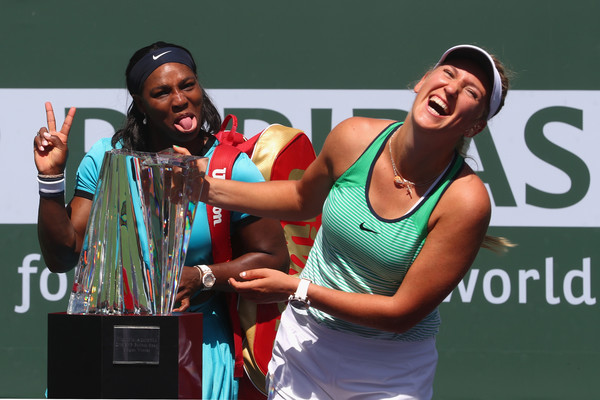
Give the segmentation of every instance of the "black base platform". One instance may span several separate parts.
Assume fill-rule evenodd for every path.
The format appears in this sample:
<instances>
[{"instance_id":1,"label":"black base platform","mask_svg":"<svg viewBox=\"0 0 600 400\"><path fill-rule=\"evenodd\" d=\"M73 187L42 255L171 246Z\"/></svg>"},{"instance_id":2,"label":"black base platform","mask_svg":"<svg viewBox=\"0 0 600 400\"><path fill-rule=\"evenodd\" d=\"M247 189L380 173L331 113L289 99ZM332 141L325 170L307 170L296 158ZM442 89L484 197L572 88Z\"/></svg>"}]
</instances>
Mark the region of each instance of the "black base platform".
<instances>
[{"instance_id":1,"label":"black base platform","mask_svg":"<svg viewBox=\"0 0 600 400\"><path fill-rule=\"evenodd\" d=\"M192 313L183 313L170 316L116 316L94 315L69 315L65 313L48 314L48 398L158 398L168 399L183 398L201 398L202 354L202 314Z\"/></svg>"}]
</instances>

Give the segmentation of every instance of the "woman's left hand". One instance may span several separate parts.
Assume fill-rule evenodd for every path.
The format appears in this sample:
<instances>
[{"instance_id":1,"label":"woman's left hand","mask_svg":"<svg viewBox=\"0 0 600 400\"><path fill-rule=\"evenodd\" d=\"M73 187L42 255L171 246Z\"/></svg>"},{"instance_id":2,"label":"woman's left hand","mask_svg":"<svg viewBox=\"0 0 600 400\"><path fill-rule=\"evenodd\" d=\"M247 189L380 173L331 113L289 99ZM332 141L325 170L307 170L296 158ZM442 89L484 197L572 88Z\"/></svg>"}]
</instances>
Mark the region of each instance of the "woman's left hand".
<instances>
[{"instance_id":1,"label":"woman's left hand","mask_svg":"<svg viewBox=\"0 0 600 400\"><path fill-rule=\"evenodd\" d=\"M255 269L245 271L240 274L241 281L237 281L233 278L229 279L229 284L243 297L251 301L258 303L271 303L287 301L288 297L295 292L298 285L299 279L277 270L265 268Z\"/></svg>"},{"instance_id":2,"label":"woman's left hand","mask_svg":"<svg viewBox=\"0 0 600 400\"><path fill-rule=\"evenodd\" d=\"M184 266L182 272L181 280L178 288L178 292L176 296L176 302L180 303L179 307L173 310L175 312L182 312L188 309L190 305L190 300L193 294L200 288L202 284L200 278L200 274L197 268L193 267Z\"/></svg>"}]
</instances>

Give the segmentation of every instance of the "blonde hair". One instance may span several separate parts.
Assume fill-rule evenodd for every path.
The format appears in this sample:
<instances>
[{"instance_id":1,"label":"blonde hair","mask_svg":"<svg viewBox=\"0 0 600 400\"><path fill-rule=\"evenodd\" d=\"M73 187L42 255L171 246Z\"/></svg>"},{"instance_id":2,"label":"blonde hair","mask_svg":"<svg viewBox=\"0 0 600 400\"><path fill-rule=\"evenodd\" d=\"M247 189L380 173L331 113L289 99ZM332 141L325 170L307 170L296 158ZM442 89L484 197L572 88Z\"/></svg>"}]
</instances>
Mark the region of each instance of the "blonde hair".
<instances>
[{"instance_id":1,"label":"blonde hair","mask_svg":"<svg viewBox=\"0 0 600 400\"><path fill-rule=\"evenodd\" d=\"M510 247L518 246L505 237L501 237L486 235L482 243L481 247L492 251L498 254L506 253ZM464 158L471 158L467 153L471 143L471 138L462 137L456 147L457 152Z\"/></svg>"},{"instance_id":2,"label":"blonde hair","mask_svg":"<svg viewBox=\"0 0 600 400\"><path fill-rule=\"evenodd\" d=\"M517 244L512 242L508 239L504 237L500 237L488 235L486 235L482 243L481 247L492 251L498 254L502 254L507 252L511 248L517 246Z\"/></svg>"},{"instance_id":3,"label":"blonde hair","mask_svg":"<svg viewBox=\"0 0 600 400\"><path fill-rule=\"evenodd\" d=\"M492 251L498 254L506 253L510 248L518 246L505 237L501 237L486 235L482 243L481 247ZM497 58L497 57L490 53L496 67L500 75L502 87L502 91L501 100L498 109L494 115L498 114L498 113L504 105L505 100L509 87L509 77L510 73ZM459 154L465 158L467 158L467 153L471 143L470 138L463 136L456 145L456 149ZM481 115L487 115L489 111L489 104L488 104L485 112Z\"/></svg>"}]
</instances>

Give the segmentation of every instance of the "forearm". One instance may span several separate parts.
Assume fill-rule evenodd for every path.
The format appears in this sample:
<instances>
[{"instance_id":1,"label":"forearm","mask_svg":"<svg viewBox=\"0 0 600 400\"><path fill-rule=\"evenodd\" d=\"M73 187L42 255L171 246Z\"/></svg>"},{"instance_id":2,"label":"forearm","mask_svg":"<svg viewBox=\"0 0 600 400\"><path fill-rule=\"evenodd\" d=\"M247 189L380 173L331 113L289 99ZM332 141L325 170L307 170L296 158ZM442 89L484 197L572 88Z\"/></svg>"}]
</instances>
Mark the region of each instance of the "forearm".
<instances>
[{"instance_id":1,"label":"forearm","mask_svg":"<svg viewBox=\"0 0 600 400\"><path fill-rule=\"evenodd\" d=\"M311 306L340 319L360 325L390 332L403 333L415 326L418 322L429 313L422 310L415 311L404 307L392 296L387 296L345 292L310 284L308 291L308 298L311 302Z\"/></svg>"},{"instance_id":2,"label":"forearm","mask_svg":"<svg viewBox=\"0 0 600 400\"><path fill-rule=\"evenodd\" d=\"M232 251L232 261L214 264L211 267L216 278L216 288L229 291L233 288L227 283L230 278L239 279L240 273L246 270L260 268L273 269L288 273L290 260L285 238L281 224L277 219L261 218L256 219L251 217L249 221L240 221L234 229L230 238Z\"/></svg>"},{"instance_id":3,"label":"forearm","mask_svg":"<svg viewBox=\"0 0 600 400\"><path fill-rule=\"evenodd\" d=\"M58 196L49 198L41 197L40 200L38 214L38 237L41 251L47 266L53 272L65 272L73 268L76 264L78 260L81 243L78 243L76 232L72 224L64 204L64 196Z\"/></svg>"},{"instance_id":4,"label":"forearm","mask_svg":"<svg viewBox=\"0 0 600 400\"><path fill-rule=\"evenodd\" d=\"M255 252L251 252L242 255L226 263L214 264L211 267L216 278L215 288L218 290L229 291L233 291L232 287L229 283L229 279L232 278L237 280L240 279L240 273L249 269L266 268L276 270L287 273L289 269L289 256L287 252L271 253Z\"/></svg>"},{"instance_id":5,"label":"forearm","mask_svg":"<svg viewBox=\"0 0 600 400\"><path fill-rule=\"evenodd\" d=\"M215 284L211 291L197 295L198 291L203 289L201 269L190 266L184 269L178 293L177 300L183 304L177 311L184 311L188 306L191 297L196 301L203 302L214 290L223 291L232 291L233 288L228 281L239 279L242 271L255 268L265 268L272 270L285 271L286 275L289 268L289 255L280 223L275 220L262 218L237 230L231 238L232 252L233 259L231 261L209 265L215 277Z\"/></svg>"},{"instance_id":6,"label":"forearm","mask_svg":"<svg viewBox=\"0 0 600 400\"><path fill-rule=\"evenodd\" d=\"M205 202L214 206L268 218L291 220L303 220L311 218L320 213L320 206L314 206L310 203L304 203L298 191L298 181L275 181L252 183L206 178Z\"/></svg>"},{"instance_id":7,"label":"forearm","mask_svg":"<svg viewBox=\"0 0 600 400\"><path fill-rule=\"evenodd\" d=\"M311 283L308 288L307 296L311 307L318 309L340 319L360 325L391 332L401 333L405 332L413 327L436 307L429 305L418 305L414 302L402 300L397 296L388 296L346 292L328 288ZM258 303L282 302L287 300L289 296L295 293L300 282L299 278L286 274L277 273L266 270L247 270L241 274L242 281L230 280L230 284L243 296Z\"/></svg>"}]
</instances>

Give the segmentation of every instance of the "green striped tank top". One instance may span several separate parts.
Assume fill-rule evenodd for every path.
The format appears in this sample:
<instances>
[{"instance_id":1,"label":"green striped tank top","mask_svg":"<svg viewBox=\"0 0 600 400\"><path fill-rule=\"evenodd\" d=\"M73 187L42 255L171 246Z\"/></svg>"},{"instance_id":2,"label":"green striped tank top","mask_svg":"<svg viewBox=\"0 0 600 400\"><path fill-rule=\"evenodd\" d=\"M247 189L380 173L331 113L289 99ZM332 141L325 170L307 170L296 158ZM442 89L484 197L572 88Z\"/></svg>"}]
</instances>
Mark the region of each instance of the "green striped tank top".
<instances>
[{"instance_id":1,"label":"green striped tank top","mask_svg":"<svg viewBox=\"0 0 600 400\"><path fill-rule=\"evenodd\" d=\"M427 237L427 224L433 209L448 186L460 170L465 160L457 154L451 163L415 206L408 213L397 219L384 219L376 214L369 203L368 191L374 165L391 135L403 124L396 122L387 127L370 145L354 164L335 182L324 204L322 216L322 225L319 231L302 275L318 285L342 291L392 296L396 292L409 268L419 253ZM400 334L383 331L351 323L334 317L312 307L309 312L318 322L333 329L349 331L362 336L401 341L419 341L435 336L439 330L440 318L437 308L408 332Z\"/></svg>"}]
</instances>

